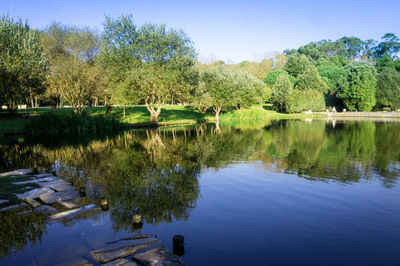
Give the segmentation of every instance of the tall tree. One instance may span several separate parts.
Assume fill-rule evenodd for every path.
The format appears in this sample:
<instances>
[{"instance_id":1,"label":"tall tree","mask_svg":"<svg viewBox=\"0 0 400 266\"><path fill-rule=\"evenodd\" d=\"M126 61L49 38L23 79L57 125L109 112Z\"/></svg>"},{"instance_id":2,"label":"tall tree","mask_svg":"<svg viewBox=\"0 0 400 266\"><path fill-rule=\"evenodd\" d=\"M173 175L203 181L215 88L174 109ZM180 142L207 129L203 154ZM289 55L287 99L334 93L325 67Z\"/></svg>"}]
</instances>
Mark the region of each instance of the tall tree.
<instances>
[{"instance_id":1,"label":"tall tree","mask_svg":"<svg viewBox=\"0 0 400 266\"><path fill-rule=\"evenodd\" d=\"M102 85L102 73L95 61L99 48L99 38L96 32L88 28L78 28L54 23L42 33L42 41L44 44L46 53L51 64L50 74L47 81L48 86L47 91L47 95L51 97L54 96L60 99L60 105L65 101L72 105L75 111L82 110L85 105L91 102L96 93L103 94L99 91Z\"/></svg>"},{"instance_id":2,"label":"tall tree","mask_svg":"<svg viewBox=\"0 0 400 266\"><path fill-rule=\"evenodd\" d=\"M377 106L381 108L384 107L389 108L392 110L400 109L400 73L394 70L389 68L390 69L385 69L378 74L377 81L377 89L376 94L377 102Z\"/></svg>"},{"instance_id":3,"label":"tall tree","mask_svg":"<svg viewBox=\"0 0 400 266\"><path fill-rule=\"evenodd\" d=\"M0 105L5 104L10 112L16 111L18 104L25 102L27 97L43 93L44 89L43 82L47 72L48 62L43 54L38 32L31 30L26 22L24 24L21 20L15 21L9 17L3 16L0 20Z\"/></svg>"},{"instance_id":4,"label":"tall tree","mask_svg":"<svg viewBox=\"0 0 400 266\"><path fill-rule=\"evenodd\" d=\"M395 34L391 33L387 33L380 39L384 40L378 44L375 49L376 55L378 58L382 58L385 55L389 56L391 59L395 59L400 51L400 40Z\"/></svg>"},{"instance_id":5,"label":"tall tree","mask_svg":"<svg viewBox=\"0 0 400 266\"><path fill-rule=\"evenodd\" d=\"M347 75L340 88L337 95L338 98L342 99L347 109L352 111L356 110L361 111L370 111L374 106L376 102L376 96L375 98L376 88L376 71L374 67L367 63L359 62L350 64L346 67Z\"/></svg>"},{"instance_id":6,"label":"tall tree","mask_svg":"<svg viewBox=\"0 0 400 266\"><path fill-rule=\"evenodd\" d=\"M272 93L271 100L273 104L274 109L278 110L279 111L285 111L285 105L287 98L292 91L293 90L292 85L287 75L279 75L276 80L272 88Z\"/></svg>"},{"instance_id":7,"label":"tall tree","mask_svg":"<svg viewBox=\"0 0 400 266\"><path fill-rule=\"evenodd\" d=\"M134 24L131 16L122 16L117 19L106 18L104 25L103 39L102 60L106 66L106 72L108 83L111 88L112 99L116 103L121 103L118 99L129 99L133 103L144 103L150 114L150 122L157 122L163 104L167 102L184 102L191 98L198 81L198 75L195 66L196 54L191 41L184 32L171 29L167 29L165 25L146 24L139 27ZM124 90L117 90L122 86Z\"/></svg>"}]
</instances>

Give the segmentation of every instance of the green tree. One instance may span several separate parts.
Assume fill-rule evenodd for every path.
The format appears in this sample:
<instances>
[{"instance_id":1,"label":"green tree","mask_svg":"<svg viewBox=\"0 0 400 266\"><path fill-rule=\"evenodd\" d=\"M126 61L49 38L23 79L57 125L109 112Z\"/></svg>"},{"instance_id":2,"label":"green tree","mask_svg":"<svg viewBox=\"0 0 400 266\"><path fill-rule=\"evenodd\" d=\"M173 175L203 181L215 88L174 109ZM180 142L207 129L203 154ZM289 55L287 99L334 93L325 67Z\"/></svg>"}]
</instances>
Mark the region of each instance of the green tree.
<instances>
[{"instance_id":1,"label":"green tree","mask_svg":"<svg viewBox=\"0 0 400 266\"><path fill-rule=\"evenodd\" d=\"M0 22L0 106L5 104L10 112L14 112L17 108L19 104L24 103L29 96L42 94L44 91L43 83L47 72L48 62L43 54L38 32L30 29L27 23L23 23L21 20L15 21L11 18L2 15Z\"/></svg>"},{"instance_id":2,"label":"green tree","mask_svg":"<svg viewBox=\"0 0 400 266\"><path fill-rule=\"evenodd\" d=\"M272 101L274 109L280 111L285 111L285 104L288 96L291 92L293 90L292 85L287 75L279 75L272 89L271 101Z\"/></svg>"},{"instance_id":3,"label":"green tree","mask_svg":"<svg viewBox=\"0 0 400 266\"><path fill-rule=\"evenodd\" d=\"M211 98L210 106L213 108L217 122L219 121L219 115L223 107L236 106L235 98L234 100L235 87L232 83L234 80L233 72L231 70L220 68L212 68L204 71L201 75L200 79L203 84L200 86L204 86L205 92L207 92Z\"/></svg>"},{"instance_id":4,"label":"green tree","mask_svg":"<svg viewBox=\"0 0 400 266\"><path fill-rule=\"evenodd\" d=\"M150 121L156 122L162 109L162 104L169 102L184 102L190 100L198 83L198 75L195 66L196 54L191 41L184 32L171 29L167 29L165 25L146 24L140 27L135 25L131 16L123 16L117 19L106 18L104 25L103 39L102 60L106 68L107 81L111 89L112 100L116 103L126 104L126 100L121 103L121 99L127 99L131 102L144 102L151 116Z\"/></svg>"},{"instance_id":5,"label":"green tree","mask_svg":"<svg viewBox=\"0 0 400 266\"><path fill-rule=\"evenodd\" d=\"M297 54L289 57L284 69L292 76L296 78L301 74L307 70L308 70L312 63L305 55L301 54Z\"/></svg>"},{"instance_id":6,"label":"green tree","mask_svg":"<svg viewBox=\"0 0 400 266\"><path fill-rule=\"evenodd\" d=\"M325 82L320 76L315 66L311 65L309 66L308 66L306 70L299 75L295 83L294 87L295 89L304 90L310 90L310 89L318 91L323 93L327 93L329 89Z\"/></svg>"},{"instance_id":7,"label":"green tree","mask_svg":"<svg viewBox=\"0 0 400 266\"><path fill-rule=\"evenodd\" d=\"M324 96L320 91L313 89L305 89L303 90L295 89L289 93L285 100L285 111L288 113L298 113L304 111L310 110L315 111L322 111L326 108Z\"/></svg>"},{"instance_id":8,"label":"green tree","mask_svg":"<svg viewBox=\"0 0 400 266\"><path fill-rule=\"evenodd\" d=\"M377 58L381 58L385 55L389 56L392 59L396 58L398 53L400 52L400 40L395 34L391 33L387 33L380 39L384 40L378 44L375 49L375 51Z\"/></svg>"},{"instance_id":9,"label":"green tree","mask_svg":"<svg viewBox=\"0 0 400 266\"><path fill-rule=\"evenodd\" d=\"M86 28L80 28L62 25L56 23L48 27L42 35L42 41L44 44L46 53L51 64L50 71L47 81L47 95L50 97L56 97L60 99L60 106L65 101L72 105L75 111L82 111L85 105L89 103L94 96L99 96L104 93L98 91L101 89L103 74L98 64L96 64L96 58L99 47L99 38L96 32Z\"/></svg>"},{"instance_id":10,"label":"green tree","mask_svg":"<svg viewBox=\"0 0 400 266\"><path fill-rule=\"evenodd\" d=\"M376 69L367 63L357 62L358 63L353 63L346 66L347 75L340 88L337 94L338 98L342 99L347 109L352 111L356 110L363 111L370 111L374 106L376 102L375 94L376 92Z\"/></svg>"},{"instance_id":11,"label":"green tree","mask_svg":"<svg viewBox=\"0 0 400 266\"><path fill-rule=\"evenodd\" d=\"M273 87L279 75L287 75L289 78L289 74L285 70L279 69L278 70L274 70L269 72L264 78L263 82L271 88Z\"/></svg>"},{"instance_id":12,"label":"green tree","mask_svg":"<svg viewBox=\"0 0 400 266\"><path fill-rule=\"evenodd\" d=\"M381 108L386 107L392 110L400 109L400 73L394 70L389 68L390 69L385 69L378 74L377 79L377 88L376 95L377 101L376 105Z\"/></svg>"}]
</instances>

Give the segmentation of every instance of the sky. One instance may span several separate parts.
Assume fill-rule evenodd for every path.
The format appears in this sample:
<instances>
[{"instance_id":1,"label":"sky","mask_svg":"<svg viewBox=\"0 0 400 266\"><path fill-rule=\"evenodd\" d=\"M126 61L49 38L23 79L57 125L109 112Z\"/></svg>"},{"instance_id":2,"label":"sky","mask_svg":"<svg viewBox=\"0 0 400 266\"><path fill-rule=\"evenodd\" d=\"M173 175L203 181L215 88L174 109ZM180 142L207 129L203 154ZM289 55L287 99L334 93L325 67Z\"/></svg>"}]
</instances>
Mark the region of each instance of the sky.
<instances>
[{"instance_id":1,"label":"sky","mask_svg":"<svg viewBox=\"0 0 400 266\"><path fill-rule=\"evenodd\" d=\"M169 27L184 30L194 43L199 55L199 59L204 62L214 59L222 60L228 63L237 63L245 60L256 61L275 52L282 52L286 49L297 48L312 41L318 41L324 39L335 40L344 36L355 36L364 40L369 39L379 40L385 33L389 32L400 36L400 0L322 0L318 1L302 0L259 1L255 0L239 1L232 0L228 1L206 0L199 1L135 0L71 0L67 1L55 0L0 0L0 14L6 14L14 18L20 18L27 21L32 28L43 29L54 21L79 26L89 26L102 32L102 26L105 16L116 17L123 15L132 14L135 23L139 25L146 23L165 24Z\"/></svg>"}]
</instances>

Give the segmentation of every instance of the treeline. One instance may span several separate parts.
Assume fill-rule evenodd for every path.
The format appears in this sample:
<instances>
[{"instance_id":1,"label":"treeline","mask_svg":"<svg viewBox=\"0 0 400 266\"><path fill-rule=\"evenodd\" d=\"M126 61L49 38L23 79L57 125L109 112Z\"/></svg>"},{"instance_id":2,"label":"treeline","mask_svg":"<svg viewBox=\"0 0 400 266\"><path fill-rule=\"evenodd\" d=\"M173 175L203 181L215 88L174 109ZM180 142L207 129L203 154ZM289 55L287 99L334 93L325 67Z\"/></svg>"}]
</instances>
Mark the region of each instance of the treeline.
<instances>
[{"instance_id":1,"label":"treeline","mask_svg":"<svg viewBox=\"0 0 400 266\"><path fill-rule=\"evenodd\" d=\"M400 109L400 61L397 56L400 50L400 40L396 35L388 33L383 36L381 43L371 39L364 41L355 37L344 37L334 41L325 40L308 44L296 50L285 50L284 54L289 58L282 70L270 71L264 80L272 89L272 101L276 109L288 112L297 112L308 109L315 110L322 110L326 107L332 107L354 111L387 110L395 110Z\"/></svg>"},{"instance_id":2,"label":"treeline","mask_svg":"<svg viewBox=\"0 0 400 266\"><path fill-rule=\"evenodd\" d=\"M396 58L400 48L400 40L394 34L386 34L380 43L345 37L335 41L323 41L306 45L296 50L289 50L258 62L242 62L238 64L226 64L221 61L204 64L198 62L197 53L190 38L182 31L153 24L136 25L130 15L116 18L105 17L102 34L87 27L69 26L55 23L42 30L32 30L27 23L4 16L0 20L0 106L5 105L10 112L14 112L20 104L27 104L31 107L38 107L39 102L56 107L71 105L76 112L80 112L88 105L106 105L108 114L114 105L124 107L135 104L144 104L149 112L151 121L156 122L164 104L192 104L202 112L213 109L217 119L221 110L225 108L240 108L271 101L275 109L287 112L298 112L310 109L314 111L323 110L327 107L344 108L363 111L386 108L393 110L400 108L400 61Z\"/></svg>"}]
</instances>

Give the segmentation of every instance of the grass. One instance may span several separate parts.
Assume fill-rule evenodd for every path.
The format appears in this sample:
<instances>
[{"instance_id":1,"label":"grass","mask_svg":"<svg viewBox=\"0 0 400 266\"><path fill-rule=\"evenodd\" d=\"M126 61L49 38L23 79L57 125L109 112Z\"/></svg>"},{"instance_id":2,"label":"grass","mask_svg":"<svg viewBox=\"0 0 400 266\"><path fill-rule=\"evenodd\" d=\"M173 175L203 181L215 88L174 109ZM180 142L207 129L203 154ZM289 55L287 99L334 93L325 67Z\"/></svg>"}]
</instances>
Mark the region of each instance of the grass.
<instances>
[{"instance_id":1,"label":"grass","mask_svg":"<svg viewBox=\"0 0 400 266\"><path fill-rule=\"evenodd\" d=\"M4 111L0 112L0 135L28 133L34 133L35 131L48 130L63 124L61 131L68 134L72 131L77 130L86 132L90 132L90 122L83 122L78 119L72 119L73 113L73 108L59 108L56 112L56 117L51 117L51 108L42 107L37 109L32 109L18 110L17 115L10 117L6 115ZM264 121L275 119L300 119L310 117L320 117L324 115L312 114L290 114L280 113L272 110L272 105L269 104L261 106L255 106L247 109L237 110L232 110L221 114L220 119L220 123L229 123L242 121L248 123L255 123L260 124ZM209 121L215 121L214 113L210 111L204 114L190 106L176 105L166 105L163 108L158 120L160 125L187 124ZM149 125L150 115L145 106L132 106L126 108L126 118L123 117L123 109L115 106L108 117L122 123L140 126L145 126ZM104 115L106 111L106 107L92 107L86 109L87 114L94 118L104 119ZM37 126L31 126L34 120ZM37 118L38 115L46 118ZM46 121L43 124L37 121ZM97 130L101 129L96 125ZM100 120L95 123L101 123Z\"/></svg>"}]
</instances>

